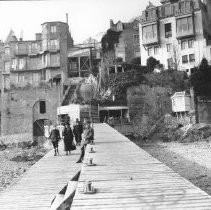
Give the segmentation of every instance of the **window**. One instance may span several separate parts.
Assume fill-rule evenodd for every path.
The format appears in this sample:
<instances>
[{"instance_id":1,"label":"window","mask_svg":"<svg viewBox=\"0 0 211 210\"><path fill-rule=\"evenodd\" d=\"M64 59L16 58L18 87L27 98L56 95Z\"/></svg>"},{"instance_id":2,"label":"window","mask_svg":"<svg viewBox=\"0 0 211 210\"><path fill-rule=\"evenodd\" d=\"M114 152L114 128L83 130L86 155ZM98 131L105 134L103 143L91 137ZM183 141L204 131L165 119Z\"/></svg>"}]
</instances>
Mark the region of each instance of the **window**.
<instances>
[{"instance_id":1,"label":"window","mask_svg":"<svg viewBox=\"0 0 211 210\"><path fill-rule=\"evenodd\" d=\"M5 62L4 67L5 73L9 73L10 71L10 62Z\"/></svg>"},{"instance_id":2,"label":"window","mask_svg":"<svg viewBox=\"0 0 211 210\"><path fill-rule=\"evenodd\" d=\"M136 45L139 44L139 34L134 34L134 38L133 36L134 40L134 44Z\"/></svg>"},{"instance_id":3,"label":"window","mask_svg":"<svg viewBox=\"0 0 211 210\"><path fill-rule=\"evenodd\" d=\"M188 55L184 55L183 57L182 55L182 63L188 63Z\"/></svg>"},{"instance_id":4,"label":"window","mask_svg":"<svg viewBox=\"0 0 211 210\"><path fill-rule=\"evenodd\" d=\"M141 55L140 56L140 51L139 50L135 50L134 53L134 57L140 57Z\"/></svg>"},{"instance_id":5,"label":"window","mask_svg":"<svg viewBox=\"0 0 211 210\"><path fill-rule=\"evenodd\" d=\"M41 73L41 80L46 81L46 70L43 70Z\"/></svg>"},{"instance_id":6,"label":"window","mask_svg":"<svg viewBox=\"0 0 211 210\"><path fill-rule=\"evenodd\" d=\"M186 41L182 41L181 44L181 50L187 49L186 48L187 41L186 43Z\"/></svg>"},{"instance_id":7,"label":"window","mask_svg":"<svg viewBox=\"0 0 211 210\"><path fill-rule=\"evenodd\" d=\"M174 59L170 58L168 60L167 58L168 69L172 69L173 67L173 60Z\"/></svg>"},{"instance_id":8,"label":"window","mask_svg":"<svg viewBox=\"0 0 211 210\"><path fill-rule=\"evenodd\" d=\"M10 55L10 48L6 47L8 48L5 48L5 53L6 55Z\"/></svg>"},{"instance_id":9,"label":"window","mask_svg":"<svg viewBox=\"0 0 211 210\"><path fill-rule=\"evenodd\" d=\"M143 27L142 30L143 34L142 32L142 36L143 40L147 41L145 40L149 39L153 39L157 37L157 25L155 24L152 25Z\"/></svg>"},{"instance_id":10,"label":"window","mask_svg":"<svg viewBox=\"0 0 211 210\"><path fill-rule=\"evenodd\" d=\"M149 48L148 49L148 56L152 56L153 52L153 48L151 47Z\"/></svg>"},{"instance_id":11,"label":"window","mask_svg":"<svg viewBox=\"0 0 211 210\"><path fill-rule=\"evenodd\" d=\"M44 101L40 101L39 106L40 104L40 114L45 114L46 112L46 102Z\"/></svg>"},{"instance_id":12,"label":"window","mask_svg":"<svg viewBox=\"0 0 211 210\"><path fill-rule=\"evenodd\" d=\"M51 65L59 65L59 57L60 59L59 54L51 54L50 57L50 61Z\"/></svg>"},{"instance_id":13,"label":"window","mask_svg":"<svg viewBox=\"0 0 211 210\"><path fill-rule=\"evenodd\" d=\"M192 40L188 40L188 48L193 48L194 41L191 39Z\"/></svg>"},{"instance_id":14,"label":"window","mask_svg":"<svg viewBox=\"0 0 211 210\"><path fill-rule=\"evenodd\" d=\"M43 55L43 62L44 66L47 66L48 64L47 59L47 55Z\"/></svg>"},{"instance_id":15,"label":"window","mask_svg":"<svg viewBox=\"0 0 211 210\"><path fill-rule=\"evenodd\" d=\"M18 83L24 83L25 79L24 75L23 74L19 74L18 77Z\"/></svg>"},{"instance_id":16,"label":"window","mask_svg":"<svg viewBox=\"0 0 211 210\"><path fill-rule=\"evenodd\" d=\"M39 73L33 73L33 82L39 82Z\"/></svg>"},{"instance_id":17,"label":"window","mask_svg":"<svg viewBox=\"0 0 211 210\"><path fill-rule=\"evenodd\" d=\"M55 39L51 40L50 41L50 48L53 49L58 49L59 44L58 40L53 40Z\"/></svg>"},{"instance_id":18,"label":"window","mask_svg":"<svg viewBox=\"0 0 211 210\"><path fill-rule=\"evenodd\" d=\"M12 59L12 67L13 69L17 69L17 59Z\"/></svg>"},{"instance_id":19,"label":"window","mask_svg":"<svg viewBox=\"0 0 211 210\"><path fill-rule=\"evenodd\" d=\"M25 59L21 58L19 60L19 69L23 69L24 67L24 60Z\"/></svg>"},{"instance_id":20,"label":"window","mask_svg":"<svg viewBox=\"0 0 211 210\"><path fill-rule=\"evenodd\" d=\"M117 25L117 31L122 31L123 30L123 26L121 22L120 21Z\"/></svg>"},{"instance_id":21,"label":"window","mask_svg":"<svg viewBox=\"0 0 211 210\"><path fill-rule=\"evenodd\" d=\"M177 20L177 32L181 33L191 31L193 30L193 18L191 17L187 17L185 18L181 18Z\"/></svg>"},{"instance_id":22,"label":"window","mask_svg":"<svg viewBox=\"0 0 211 210\"><path fill-rule=\"evenodd\" d=\"M51 26L50 29L51 33L56 33L56 26L54 25L55 26Z\"/></svg>"},{"instance_id":23,"label":"window","mask_svg":"<svg viewBox=\"0 0 211 210\"><path fill-rule=\"evenodd\" d=\"M134 29L138 29L139 28L139 24L138 21L135 21L134 24Z\"/></svg>"},{"instance_id":24,"label":"window","mask_svg":"<svg viewBox=\"0 0 211 210\"><path fill-rule=\"evenodd\" d=\"M172 49L172 44L168 44L166 45L167 49L167 52L170 52Z\"/></svg>"},{"instance_id":25,"label":"window","mask_svg":"<svg viewBox=\"0 0 211 210\"><path fill-rule=\"evenodd\" d=\"M189 61L191 62L195 62L195 54L190 54L189 57Z\"/></svg>"},{"instance_id":26,"label":"window","mask_svg":"<svg viewBox=\"0 0 211 210\"><path fill-rule=\"evenodd\" d=\"M160 47L156 46L154 48L154 53L156 56L159 52L159 48Z\"/></svg>"},{"instance_id":27,"label":"window","mask_svg":"<svg viewBox=\"0 0 211 210\"><path fill-rule=\"evenodd\" d=\"M167 23L166 25L165 23L165 38L173 37L172 36L172 30L171 23Z\"/></svg>"}]
</instances>

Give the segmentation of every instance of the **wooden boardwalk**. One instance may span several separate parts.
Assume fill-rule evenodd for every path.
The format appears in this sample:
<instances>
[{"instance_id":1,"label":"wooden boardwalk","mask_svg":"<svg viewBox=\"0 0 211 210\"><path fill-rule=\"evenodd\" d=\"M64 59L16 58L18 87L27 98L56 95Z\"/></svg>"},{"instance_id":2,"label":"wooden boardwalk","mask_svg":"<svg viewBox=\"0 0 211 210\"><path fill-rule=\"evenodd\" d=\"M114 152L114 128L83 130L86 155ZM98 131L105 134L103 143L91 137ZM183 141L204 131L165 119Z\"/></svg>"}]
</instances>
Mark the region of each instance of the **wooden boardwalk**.
<instances>
[{"instance_id":1,"label":"wooden boardwalk","mask_svg":"<svg viewBox=\"0 0 211 210\"><path fill-rule=\"evenodd\" d=\"M60 156L55 156L53 151L50 152L44 157L29 169L21 178L17 184L15 184L2 193L0 193L0 210L45 210L50 208L51 202L55 196L81 168L81 164L75 164L79 156L80 150L74 151L72 155L68 156L65 156L63 150L63 144L60 147Z\"/></svg>"},{"instance_id":2,"label":"wooden boardwalk","mask_svg":"<svg viewBox=\"0 0 211 210\"><path fill-rule=\"evenodd\" d=\"M19 182L0 194L0 210L39 210L50 209L51 201L62 189L68 182L73 188L69 188L64 196L59 193L58 200L61 196L61 200L70 192L74 191L74 186L77 186L75 195L71 207L72 210L97 210L116 209L120 210L124 209L151 210L168 210L172 209L179 210L193 209L202 210L211 210L211 197L201 190L141 149L111 127L105 124L95 124L95 134L96 144L93 146L97 153L88 153L90 145L88 145L85 157L85 161L92 156L95 166L87 166L84 164L76 164L80 150L78 150L70 156L61 155L57 157L53 156L53 150L49 153L37 163L27 172L22 177ZM91 180L94 186L97 190L95 194L82 194L84 183L86 180ZM69 182L73 176L81 169L81 173L78 182Z\"/></svg>"},{"instance_id":3,"label":"wooden boardwalk","mask_svg":"<svg viewBox=\"0 0 211 210\"><path fill-rule=\"evenodd\" d=\"M168 210L172 209L183 210L190 209L211 210L211 197L188 181L157 160L141 149L119 133L110 127L104 124L95 125L96 144L94 147L97 153L90 153L86 152L85 159L92 157L97 166L89 166L83 165L82 168L77 190L76 191L71 208L72 210L87 209L93 210L106 209L126 209L149 210L158 210L163 209ZM82 194L84 183L86 180L92 180L94 186L97 190L96 194Z\"/></svg>"}]
</instances>

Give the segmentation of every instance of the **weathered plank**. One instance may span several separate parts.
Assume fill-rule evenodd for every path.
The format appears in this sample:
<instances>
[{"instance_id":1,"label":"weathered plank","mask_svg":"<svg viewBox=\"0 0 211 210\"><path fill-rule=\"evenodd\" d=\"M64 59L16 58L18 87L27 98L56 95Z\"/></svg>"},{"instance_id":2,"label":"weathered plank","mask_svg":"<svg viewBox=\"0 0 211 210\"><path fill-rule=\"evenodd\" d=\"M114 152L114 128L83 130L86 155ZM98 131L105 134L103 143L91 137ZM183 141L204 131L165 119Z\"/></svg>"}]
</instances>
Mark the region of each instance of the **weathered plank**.
<instances>
[{"instance_id":1,"label":"weathered plank","mask_svg":"<svg viewBox=\"0 0 211 210\"><path fill-rule=\"evenodd\" d=\"M188 181L157 160L141 149L119 133L110 127L104 124L95 124L95 134L96 144L93 146L97 153L88 153L89 147L87 149L85 157L85 161L91 157L96 165L90 167L83 164L77 190L71 207L72 210L79 209L135 209L152 210L163 209L167 210L172 209L199 209L206 210L211 209L211 197ZM97 190L96 194L82 194L84 183L86 180L92 180L94 186Z\"/></svg>"},{"instance_id":2,"label":"weathered plank","mask_svg":"<svg viewBox=\"0 0 211 210\"><path fill-rule=\"evenodd\" d=\"M74 151L70 156L66 156L63 151L63 143L60 146L60 156L54 156L52 151L50 152L28 170L20 179L17 183L10 187L5 191L0 194L0 209L3 210L43 210L49 209L52 200L60 191L81 168L80 164L75 163L79 156L80 150Z\"/></svg>"}]
</instances>

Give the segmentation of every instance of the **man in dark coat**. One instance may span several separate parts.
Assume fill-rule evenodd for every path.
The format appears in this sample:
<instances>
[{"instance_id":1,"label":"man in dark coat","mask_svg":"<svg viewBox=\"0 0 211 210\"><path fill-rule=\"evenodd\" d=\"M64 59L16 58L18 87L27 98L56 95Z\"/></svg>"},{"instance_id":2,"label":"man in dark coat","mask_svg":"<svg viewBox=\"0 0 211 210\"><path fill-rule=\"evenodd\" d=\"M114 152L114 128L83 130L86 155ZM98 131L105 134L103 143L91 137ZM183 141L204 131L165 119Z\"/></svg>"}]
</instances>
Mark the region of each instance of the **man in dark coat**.
<instances>
[{"instance_id":1,"label":"man in dark coat","mask_svg":"<svg viewBox=\"0 0 211 210\"><path fill-rule=\"evenodd\" d=\"M50 137L52 143L54 148L55 153L54 156L59 155L58 147L58 143L60 139L60 135L59 130L55 127L57 126L53 126L53 129L51 130Z\"/></svg>"},{"instance_id":2,"label":"man in dark coat","mask_svg":"<svg viewBox=\"0 0 211 210\"><path fill-rule=\"evenodd\" d=\"M82 136L81 136L83 132L83 127L79 120L78 119L77 117L76 122L76 123L73 128L73 131L77 145L80 145L81 144Z\"/></svg>"},{"instance_id":3,"label":"man in dark coat","mask_svg":"<svg viewBox=\"0 0 211 210\"><path fill-rule=\"evenodd\" d=\"M86 127L83 134L84 134L84 139L81 149L81 154L79 160L75 163L81 163L84 157L86 146L86 145L91 143L94 139L94 131L92 127L91 128L91 123L92 122L88 121L87 120Z\"/></svg>"}]
</instances>

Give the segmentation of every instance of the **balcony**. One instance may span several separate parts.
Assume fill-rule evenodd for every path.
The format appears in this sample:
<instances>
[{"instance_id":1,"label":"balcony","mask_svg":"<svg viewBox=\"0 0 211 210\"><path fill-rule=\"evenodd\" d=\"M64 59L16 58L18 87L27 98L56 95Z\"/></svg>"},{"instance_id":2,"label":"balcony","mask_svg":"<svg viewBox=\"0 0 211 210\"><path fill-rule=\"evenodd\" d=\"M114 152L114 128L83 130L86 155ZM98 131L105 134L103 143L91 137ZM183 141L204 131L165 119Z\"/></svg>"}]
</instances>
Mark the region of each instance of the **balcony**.
<instances>
[{"instance_id":1,"label":"balcony","mask_svg":"<svg viewBox=\"0 0 211 210\"><path fill-rule=\"evenodd\" d=\"M28 51L27 48L22 48L24 49L16 49L15 52L16 57L17 56L21 56L28 55Z\"/></svg>"},{"instance_id":2,"label":"balcony","mask_svg":"<svg viewBox=\"0 0 211 210\"><path fill-rule=\"evenodd\" d=\"M157 10L156 8L152 10L147 10L143 11L142 15L140 19L142 25L150 23L155 22L158 20Z\"/></svg>"},{"instance_id":3,"label":"balcony","mask_svg":"<svg viewBox=\"0 0 211 210\"><path fill-rule=\"evenodd\" d=\"M192 1L187 0L185 1L184 1L177 3L177 7L175 7L175 14L176 18L178 16L182 16L186 15L191 14L194 12L194 5Z\"/></svg>"},{"instance_id":4,"label":"balcony","mask_svg":"<svg viewBox=\"0 0 211 210\"><path fill-rule=\"evenodd\" d=\"M35 49L36 48L29 50L29 56L32 55L36 55L40 53L41 52L41 48L37 48Z\"/></svg>"},{"instance_id":5,"label":"balcony","mask_svg":"<svg viewBox=\"0 0 211 210\"><path fill-rule=\"evenodd\" d=\"M148 26L142 27L142 44L146 46L156 44L160 43L159 42L158 27L158 25L156 24L152 24L154 25L150 25Z\"/></svg>"},{"instance_id":6,"label":"balcony","mask_svg":"<svg viewBox=\"0 0 211 210\"><path fill-rule=\"evenodd\" d=\"M12 65L10 71L13 72L19 71L23 71L27 70L27 65L25 64L23 65Z\"/></svg>"},{"instance_id":7,"label":"balcony","mask_svg":"<svg viewBox=\"0 0 211 210\"><path fill-rule=\"evenodd\" d=\"M55 50L55 52L59 50L59 45L49 45L48 48L49 51L54 52Z\"/></svg>"},{"instance_id":8,"label":"balcony","mask_svg":"<svg viewBox=\"0 0 211 210\"><path fill-rule=\"evenodd\" d=\"M10 70L3 70L2 73L2 75L6 75L10 74Z\"/></svg>"},{"instance_id":9,"label":"balcony","mask_svg":"<svg viewBox=\"0 0 211 210\"><path fill-rule=\"evenodd\" d=\"M195 36L195 32L194 27L193 17L191 16L185 16L187 17L177 19L176 21L177 23L177 30L176 35L177 39L181 39L193 37Z\"/></svg>"}]
</instances>

